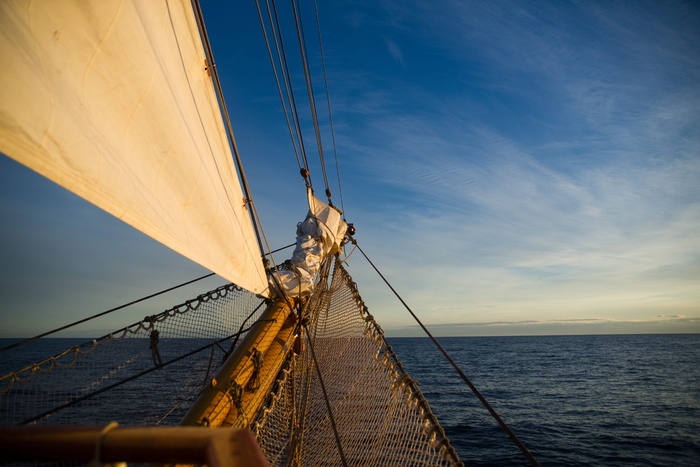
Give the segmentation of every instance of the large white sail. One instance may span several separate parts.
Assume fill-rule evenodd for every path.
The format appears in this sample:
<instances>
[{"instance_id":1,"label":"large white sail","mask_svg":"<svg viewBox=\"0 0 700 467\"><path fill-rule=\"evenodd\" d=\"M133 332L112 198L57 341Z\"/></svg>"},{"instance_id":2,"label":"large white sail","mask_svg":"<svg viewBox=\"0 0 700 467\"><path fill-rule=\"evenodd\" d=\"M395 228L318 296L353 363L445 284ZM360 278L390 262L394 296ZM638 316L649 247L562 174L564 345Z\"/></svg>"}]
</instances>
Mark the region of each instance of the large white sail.
<instances>
[{"instance_id":1,"label":"large white sail","mask_svg":"<svg viewBox=\"0 0 700 467\"><path fill-rule=\"evenodd\" d=\"M178 252L252 292L267 295L267 282L259 251L231 155L215 92L205 67L205 56L190 0L2 0L0 10L0 151L79 195Z\"/></svg>"}]
</instances>

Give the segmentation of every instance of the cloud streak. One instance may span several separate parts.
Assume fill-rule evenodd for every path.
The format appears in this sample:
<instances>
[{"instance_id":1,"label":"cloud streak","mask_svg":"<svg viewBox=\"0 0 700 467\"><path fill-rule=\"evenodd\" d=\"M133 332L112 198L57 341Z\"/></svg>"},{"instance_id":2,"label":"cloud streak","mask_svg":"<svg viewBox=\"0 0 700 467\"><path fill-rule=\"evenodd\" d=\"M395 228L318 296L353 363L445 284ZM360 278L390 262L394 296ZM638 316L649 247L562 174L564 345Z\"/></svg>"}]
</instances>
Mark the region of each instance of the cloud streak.
<instances>
[{"instance_id":1,"label":"cloud streak","mask_svg":"<svg viewBox=\"0 0 700 467\"><path fill-rule=\"evenodd\" d=\"M466 1L446 1L439 9L425 2L408 1L342 4L322 9L326 63L348 220L355 223L361 246L428 325L445 332L550 332L640 329L696 329L700 308L700 246L696 237L700 226L700 134L696 118L700 113L700 7L690 2L617 4L604 1L555 3ZM257 49L249 42L254 22L241 15L215 15L207 20L217 50L227 50L216 59L224 82L246 170L273 248L293 241L295 223L304 217L305 197L292 154L271 76L268 89L259 74L268 73L264 43ZM109 236L118 248L99 244L95 262L79 261L75 271L98 268L105 274L89 273L83 281L104 296L108 287L128 282L129 290L147 274L168 282L178 267L199 274L199 268L151 251L150 243L132 249L137 275L121 262L129 243L140 241L101 221L78 223L61 214L66 229L27 223L5 241L35 254L19 274L32 283L33 274L55 289L74 279L54 268L69 264L75 243L93 243L92 237ZM354 257L348 263L371 310L387 330L403 330L410 320L365 265ZM5 217L21 220L21 209L49 222L54 216L39 211L52 204L33 200L24 207L19 201ZM34 295L7 282L7 297ZM27 178L26 196L35 196L35 180ZM19 264L19 253L6 248L5 256ZM312 166L313 180L320 185L320 172ZM81 231L71 235L68 226Z\"/></svg>"},{"instance_id":2,"label":"cloud streak","mask_svg":"<svg viewBox=\"0 0 700 467\"><path fill-rule=\"evenodd\" d=\"M571 334L607 334L630 333L640 334L651 333L695 333L700 332L700 318L690 318L681 316L650 317L647 319L619 320L600 318L545 320L503 321L462 323L453 323L428 326L432 333L443 336L475 335L479 336L500 335L548 335ZM407 326L393 330L391 337L419 337L423 335L418 326Z\"/></svg>"},{"instance_id":3,"label":"cloud streak","mask_svg":"<svg viewBox=\"0 0 700 467\"><path fill-rule=\"evenodd\" d=\"M536 320L508 321L477 322L455 323L451 323L432 325L436 328L455 326L459 325L480 326L528 326L548 324L604 324L608 323L623 324L646 324L669 323L694 324L700 323L700 318L690 318L683 315L659 315L649 317L646 319L634 319L626 320L606 318L582 318L576 319L572 318L564 319Z\"/></svg>"},{"instance_id":4,"label":"cloud streak","mask_svg":"<svg viewBox=\"0 0 700 467\"><path fill-rule=\"evenodd\" d=\"M375 241L393 275L406 283L409 293L434 323L453 323L457 315L466 322L483 315L485 303L495 303L498 316L528 315L544 319L536 324L568 324L568 320L544 320L553 313L582 316L585 321L602 312L615 324L642 322L625 316L666 310L699 313L700 254L696 233L700 228L700 143L695 116L700 112L700 92L695 84L700 70L697 49L688 45L700 39L679 13L653 6L625 8L607 4L533 7L519 3L506 6L472 2L464 6L457 2L431 17L407 4L392 6L396 34L417 33L431 46L432 67L452 69L462 85L451 88L423 88L411 81L397 81L393 94L383 94L384 101L394 103L366 114L367 130L351 148L362 157L374 184L385 186L384 204L374 205L374 220L396 231L390 245ZM390 258L409 252L419 271L408 270ZM410 112L394 112L407 95L420 107ZM467 300L461 315L445 310L445 304ZM406 50L405 63L421 62ZM435 290L442 296L426 295L418 290Z\"/></svg>"}]
</instances>

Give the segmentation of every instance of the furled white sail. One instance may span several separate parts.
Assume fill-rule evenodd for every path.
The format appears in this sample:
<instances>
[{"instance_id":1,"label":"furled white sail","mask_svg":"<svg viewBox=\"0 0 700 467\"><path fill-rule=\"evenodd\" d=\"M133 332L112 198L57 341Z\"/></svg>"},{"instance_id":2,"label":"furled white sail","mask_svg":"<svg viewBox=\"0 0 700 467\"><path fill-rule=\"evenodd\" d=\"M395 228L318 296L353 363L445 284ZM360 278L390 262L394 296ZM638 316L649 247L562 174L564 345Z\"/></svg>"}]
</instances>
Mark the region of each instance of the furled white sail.
<instances>
[{"instance_id":1,"label":"furled white sail","mask_svg":"<svg viewBox=\"0 0 700 467\"><path fill-rule=\"evenodd\" d=\"M267 284L260 253L233 163L216 96L205 66L205 56L190 0L2 0L0 6L0 146L2 152L79 195L178 252L254 293L268 295Z\"/></svg>"},{"instance_id":2,"label":"furled white sail","mask_svg":"<svg viewBox=\"0 0 700 467\"><path fill-rule=\"evenodd\" d=\"M296 246L290 261L291 267L281 269L269 275L270 288L276 296L298 297L310 295L314 290L318 272L325 257L338 251L347 233L347 223L341 218L341 214L337 209L318 200L309 188L307 192L308 197L309 209L306 219L297 226Z\"/></svg>"}]
</instances>

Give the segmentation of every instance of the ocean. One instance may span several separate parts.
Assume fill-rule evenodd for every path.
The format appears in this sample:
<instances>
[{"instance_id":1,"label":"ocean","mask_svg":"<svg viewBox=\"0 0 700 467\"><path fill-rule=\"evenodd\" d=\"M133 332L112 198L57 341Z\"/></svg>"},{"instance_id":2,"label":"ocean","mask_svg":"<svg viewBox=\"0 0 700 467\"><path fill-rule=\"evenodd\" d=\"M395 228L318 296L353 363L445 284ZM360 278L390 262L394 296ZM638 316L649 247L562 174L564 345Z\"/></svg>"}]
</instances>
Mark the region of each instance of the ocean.
<instances>
[{"instance_id":1,"label":"ocean","mask_svg":"<svg viewBox=\"0 0 700 467\"><path fill-rule=\"evenodd\" d=\"M682 334L678 335L625 335L438 338L440 343L503 419L544 466L602 465L607 466L700 466L700 334ZM420 387L461 458L467 465L486 466L530 465L528 461L473 394L428 338L394 338L388 340L409 374L420 383Z\"/></svg>"},{"instance_id":2,"label":"ocean","mask_svg":"<svg viewBox=\"0 0 700 467\"><path fill-rule=\"evenodd\" d=\"M678 335L629 335L438 338L441 344L509 426L544 466L700 466L700 334ZM529 466L527 460L427 338L389 338L389 342L409 374L417 381L460 457L468 466ZM30 364L39 354L50 355L85 340L46 339L21 351L0 354L0 370L17 369L19 364ZM145 397L130 399L129 408L141 417L159 401L153 398L153 380L145 379L134 382ZM115 405L118 414L104 413L111 403L96 401L95 413L130 425L125 406ZM191 362L169 368L170 379L180 386L192 369ZM128 345L143 347L144 369L152 365L146 339L133 339ZM181 350L185 341L175 339L172 344ZM208 364L207 353L199 364ZM13 341L0 339L0 344L6 345ZM157 406L157 414L169 409ZM107 358L114 351L106 348ZM201 380L192 382L195 389ZM140 417L130 424L142 422Z\"/></svg>"}]
</instances>

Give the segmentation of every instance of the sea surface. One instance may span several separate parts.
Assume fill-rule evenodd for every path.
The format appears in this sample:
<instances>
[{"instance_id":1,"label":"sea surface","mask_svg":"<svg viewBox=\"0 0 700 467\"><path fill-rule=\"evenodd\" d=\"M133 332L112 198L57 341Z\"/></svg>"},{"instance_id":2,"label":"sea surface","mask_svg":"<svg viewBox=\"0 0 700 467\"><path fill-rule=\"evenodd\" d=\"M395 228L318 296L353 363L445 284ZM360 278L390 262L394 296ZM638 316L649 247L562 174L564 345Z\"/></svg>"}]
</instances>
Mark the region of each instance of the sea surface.
<instances>
[{"instance_id":1,"label":"sea surface","mask_svg":"<svg viewBox=\"0 0 700 467\"><path fill-rule=\"evenodd\" d=\"M471 381L539 461L543 466L700 466L700 334L682 334L678 335L626 335L438 338L439 342ZM525 457L495 421L428 338L394 338L388 340L409 374L420 383L420 387L461 458L467 465L490 466L529 465Z\"/></svg>"},{"instance_id":2,"label":"sea surface","mask_svg":"<svg viewBox=\"0 0 700 467\"><path fill-rule=\"evenodd\" d=\"M629 335L437 338L472 382L543 466L700 466L700 334L676 335ZM524 456L481 404L430 340L426 338L389 338L389 342L409 374L416 380L460 457L468 466L507 466L530 465ZM8 371L36 361L37 355L52 355L83 340L45 339L30 353L30 344L20 352L0 354L0 370ZM130 401L140 416L154 403L152 381L146 379L137 381L145 396ZM184 369L171 368L177 384L183 384L182 376L191 372L190 366ZM147 340L135 339L129 345L141 346L148 353ZM0 339L0 344L6 345L13 341ZM151 365L149 352L144 365Z\"/></svg>"}]
</instances>

